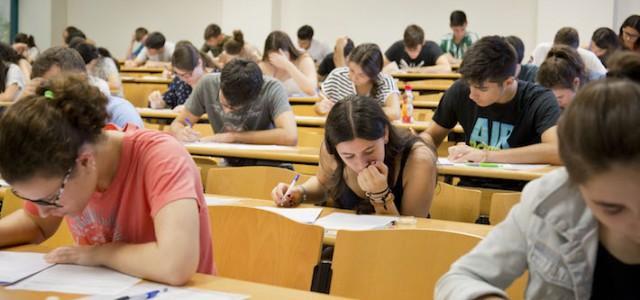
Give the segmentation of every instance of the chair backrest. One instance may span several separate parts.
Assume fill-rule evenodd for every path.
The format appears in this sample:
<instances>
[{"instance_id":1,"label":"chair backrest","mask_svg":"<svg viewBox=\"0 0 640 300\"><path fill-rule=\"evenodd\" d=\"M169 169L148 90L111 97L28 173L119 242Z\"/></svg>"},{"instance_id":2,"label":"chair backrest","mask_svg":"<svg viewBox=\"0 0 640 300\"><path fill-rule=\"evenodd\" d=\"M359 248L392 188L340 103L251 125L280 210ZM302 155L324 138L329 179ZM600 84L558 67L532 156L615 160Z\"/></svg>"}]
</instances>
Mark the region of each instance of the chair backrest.
<instances>
[{"instance_id":1,"label":"chair backrest","mask_svg":"<svg viewBox=\"0 0 640 300\"><path fill-rule=\"evenodd\" d=\"M319 149L324 139L324 128L312 127L298 127L298 146L303 147L313 147Z\"/></svg>"},{"instance_id":2,"label":"chair backrest","mask_svg":"<svg viewBox=\"0 0 640 300\"><path fill-rule=\"evenodd\" d=\"M432 218L437 219L472 223L476 221L480 214L480 205L482 193L479 191L455 186L442 182L438 182L438 186L436 188L434 198L431 205L430 214Z\"/></svg>"},{"instance_id":3,"label":"chair backrest","mask_svg":"<svg viewBox=\"0 0 640 300\"><path fill-rule=\"evenodd\" d=\"M300 104L302 105L291 105L292 110L295 116L320 116L315 110L314 105L304 105Z\"/></svg>"},{"instance_id":4,"label":"chair backrest","mask_svg":"<svg viewBox=\"0 0 640 300\"><path fill-rule=\"evenodd\" d=\"M405 230L338 231L332 266L332 276L331 291L332 295L363 299L432 299L436 282L445 273L449 270L451 264L461 256L468 252L480 241L481 237L454 232L423 229Z\"/></svg>"},{"instance_id":5,"label":"chair backrest","mask_svg":"<svg viewBox=\"0 0 640 300\"><path fill-rule=\"evenodd\" d=\"M205 192L211 194L216 194L261 199L271 199L271 191L280 182L287 183L291 182L296 172L284 168L256 166L250 167L230 167L210 168L208 172ZM298 181L298 185L305 182L311 177L307 175L301 175Z\"/></svg>"},{"instance_id":6,"label":"chair backrest","mask_svg":"<svg viewBox=\"0 0 640 300\"><path fill-rule=\"evenodd\" d=\"M298 223L287 218L271 212L251 207L231 206L209 206L209 212L215 261L218 273L221 276L250 281L305 290L310 290L313 273L313 268L319 263L324 231L320 226Z\"/></svg>"},{"instance_id":7,"label":"chair backrest","mask_svg":"<svg viewBox=\"0 0 640 300\"><path fill-rule=\"evenodd\" d=\"M434 111L429 109L418 109L414 108L413 112L413 116L415 121L431 121L434 113Z\"/></svg>"},{"instance_id":8,"label":"chair backrest","mask_svg":"<svg viewBox=\"0 0 640 300\"><path fill-rule=\"evenodd\" d=\"M440 101L444 93L434 93L421 95L417 92L414 92L414 100L427 101Z\"/></svg>"},{"instance_id":9,"label":"chair backrest","mask_svg":"<svg viewBox=\"0 0 640 300\"><path fill-rule=\"evenodd\" d=\"M496 193L492 194L491 201L491 205L490 212L489 216L490 224L495 225L499 223L505 219L512 207L520 201L521 193L517 192L518 193Z\"/></svg>"},{"instance_id":10,"label":"chair backrest","mask_svg":"<svg viewBox=\"0 0 640 300\"><path fill-rule=\"evenodd\" d=\"M23 207L23 201L19 198L12 192L10 188L4 188L4 195L2 201L3 201L2 205L2 209L0 211L0 218L3 218L20 209Z\"/></svg>"},{"instance_id":11,"label":"chair backrest","mask_svg":"<svg viewBox=\"0 0 640 300\"><path fill-rule=\"evenodd\" d=\"M213 157L208 156L204 156L192 155L192 158L196 164L199 168L201 179L203 185L204 187L207 182L207 178L209 169L214 168L218 166L218 159Z\"/></svg>"},{"instance_id":12,"label":"chair backrest","mask_svg":"<svg viewBox=\"0 0 640 300\"><path fill-rule=\"evenodd\" d=\"M201 137L208 136L210 136L214 134L214 132L210 124L208 123L197 123L192 126L193 130L199 133ZM169 127L171 126L166 126Z\"/></svg>"}]
</instances>

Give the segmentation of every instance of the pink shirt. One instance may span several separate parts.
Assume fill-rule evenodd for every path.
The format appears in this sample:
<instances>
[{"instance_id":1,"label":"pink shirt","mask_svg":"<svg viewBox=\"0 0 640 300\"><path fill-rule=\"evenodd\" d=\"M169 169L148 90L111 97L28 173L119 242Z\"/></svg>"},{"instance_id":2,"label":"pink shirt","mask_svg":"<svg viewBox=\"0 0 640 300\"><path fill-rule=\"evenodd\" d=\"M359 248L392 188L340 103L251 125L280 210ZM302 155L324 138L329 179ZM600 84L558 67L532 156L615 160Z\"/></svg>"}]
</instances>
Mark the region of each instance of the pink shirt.
<instances>
[{"instance_id":1,"label":"pink shirt","mask_svg":"<svg viewBox=\"0 0 640 300\"><path fill-rule=\"evenodd\" d=\"M183 199L196 199L198 206L198 216L200 223L200 256L198 273L216 274L213 260L211 236L207 206L204 199L203 188L197 168L190 155L176 139L165 133L128 127L125 131L117 173L109 187L103 192L94 192L87 206L81 214L65 216L71 232L77 244L84 245L98 245L113 242L119 242L136 244L156 241L153 218L164 206L173 201ZM33 204L25 201L25 207L31 214L38 215L37 207Z\"/></svg>"}]
</instances>

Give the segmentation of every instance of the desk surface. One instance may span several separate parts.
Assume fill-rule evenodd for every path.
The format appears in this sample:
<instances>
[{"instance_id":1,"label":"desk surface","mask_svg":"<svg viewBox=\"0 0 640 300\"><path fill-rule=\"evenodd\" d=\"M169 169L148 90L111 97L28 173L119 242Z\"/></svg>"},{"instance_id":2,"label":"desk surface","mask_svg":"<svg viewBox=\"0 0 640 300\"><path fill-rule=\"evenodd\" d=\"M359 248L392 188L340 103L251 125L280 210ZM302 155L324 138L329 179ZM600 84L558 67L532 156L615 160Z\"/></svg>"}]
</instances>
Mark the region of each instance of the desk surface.
<instances>
[{"instance_id":1,"label":"desk surface","mask_svg":"<svg viewBox=\"0 0 640 300\"><path fill-rule=\"evenodd\" d=\"M493 178L498 179L504 179L528 181L534 180L560 167L557 166L545 166L538 169L526 170L520 170L516 171L512 170L505 170L496 168L468 167L446 165L438 165L438 175L466 176L471 177Z\"/></svg>"},{"instance_id":2,"label":"desk surface","mask_svg":"<svg viewBox=\"0 0 640 300\"><path fill-rule=\"evenodd\" d=\"M165 68L159 67L143 67L145 66L137 67L131 67L121 66L120 71L120 72L129 73L162 73L164 69Z\"/></svg>"},{"instance_id":3,"label":"desk surface","mask_svg":"<svg viewBox=\"0 0 640 300\"><path fill-rule=\"evenodd\" d=\"M129 76L122 76L121 79L123 83L132 83L143 84L147 83L152 84L169 84L173 80L157 76L133 77Z\"/></svg>"},{"instance_id":4,"label":"desk surface","mask_svg":"<svg viewBox=\"0 0 640 300\"><path fill-rule=\"evenodd\" d=\"M446 91L453 83L453 81L447 80L437 79L432 80L432 82L425 82L421 81L415 82L398 82L397 87L402 90L403 90L406 84L411 85L413 91Z\"/></svg>"},{"instance_id":5,"label":"desk surface","mask_svg":"<svg viewBox=\"0 0 640 300\"><path fill-rule=\"evenodd\" d=\"M278 150L263 149L262 147L253 145L245 145L246 147L236 144L233 145L221 144L201 143L203 144L189 144L185 146L191 155L201 155L219 157L228 157L254 159L277 161L317 165L319 162L319 149L312 147L292 147L278 146Z\"/></svg>"},{"instance_id":6,"label":"desk surface","mask_svg":"<svg viewBox=\"0 0 640 300\"><path fill-rule=\"evenodd\" d=\"M396 73L391 73L392 77L402 80L411 80L432 79L456 79L461 78L461 74L456 72L444 73L405 73L400 72Z\"/></svg>"},{"instance_id":7,"label":"desk surface","mask_svg":"<svg viewBox=\"0 0 640 300\"><path fill-rule=\"evenodd\" d=\"M250 295L250 299L347 299L323 294L280 287L215 276L200 274L196 274L185 287L223 292ZM58 293L15 290L7 290L0 285L0 299L46 299L47 297L54 296L61 300L74 299L85 297L85 295L62 294ZM35 245L28 245L9 249L17 251L44 252L50 250L44 247Z\"/></svg>"},{"instance_id":8,"label":"desk surface","mask_svg":"<svg viewBox=\"0 0 640 300\"><path fill-rule=\"evenodd\" d=\"M412 225L394 225L384 230L428 229L433 229L460 232L480 237L481 238L487 235L495 226L441 220L422 218L415 218L416 223ZM248 206L252 207L259 206L275 206L274 202L270 200L265 200L233 197L220 195L210 195L208 196L236 199L240 201L229 205ZM320 217L326 216L335 212L348 213L352 214L356 212L350 210L346 210L327 207L323 207ZM325 234L324 239L324 244L331 245L335 244L336 237L335 232L331 234ZM311 204L303 204L299 207L318 207Z\"/></svg>"}]
</instances>

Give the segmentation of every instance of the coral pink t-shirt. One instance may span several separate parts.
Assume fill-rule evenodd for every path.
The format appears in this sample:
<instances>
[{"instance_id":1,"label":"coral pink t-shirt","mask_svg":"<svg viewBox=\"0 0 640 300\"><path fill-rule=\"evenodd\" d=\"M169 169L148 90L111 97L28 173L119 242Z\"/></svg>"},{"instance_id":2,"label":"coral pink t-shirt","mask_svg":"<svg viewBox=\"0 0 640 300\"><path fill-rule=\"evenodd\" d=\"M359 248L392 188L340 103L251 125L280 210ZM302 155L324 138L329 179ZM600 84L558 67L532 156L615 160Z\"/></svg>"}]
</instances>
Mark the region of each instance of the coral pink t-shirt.
<instances>
[{"instance_id":1,"label":"coral pink t-shirt","mask_svg":"<svg viewBox=\"0 0 640 300\"><path fill-rule=\"evenodd\" d=\"M167 204L179 199L196 199L198 206L198 216L200 223L200 258L198 268L198 273L216 274L213 260L212 245L207 206L204 199L203 188L197 168L186 149L173 137L165 133L133 128L127 126L122 144L122 150L117 172L110 185L105 191L93 193L87 206L81 214L65 216L71 232L77 244L84 245L98 245L113 242L118 242L136 244L156 241L153 218ZM25 209L32 214L38 215L37 207L33 204L25 201Z\"/></svg>"}]
</instances>

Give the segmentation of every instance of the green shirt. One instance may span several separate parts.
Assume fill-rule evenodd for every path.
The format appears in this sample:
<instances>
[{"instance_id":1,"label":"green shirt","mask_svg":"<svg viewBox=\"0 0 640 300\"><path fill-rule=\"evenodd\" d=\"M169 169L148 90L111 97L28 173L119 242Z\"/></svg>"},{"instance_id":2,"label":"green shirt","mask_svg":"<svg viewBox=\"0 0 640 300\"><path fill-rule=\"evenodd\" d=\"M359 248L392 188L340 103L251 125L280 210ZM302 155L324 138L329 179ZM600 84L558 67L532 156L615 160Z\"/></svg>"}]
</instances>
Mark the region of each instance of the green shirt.
<instances>
[{"instance_id":1,"label":"green shirt","mask_svg":"<svg viewBox=\"0 0 640 300\"><path fill-rule=\"evenodd\" d=\"M477 34L470 32L466 32L466 33L462 40L457 45L454 41L454 37L452 32L444 36L441 41L440 47L444 53L450 53L453 57L458 59L462 59L463 55L474 42L478 40Z\"/></svg>"}]
</instances>

